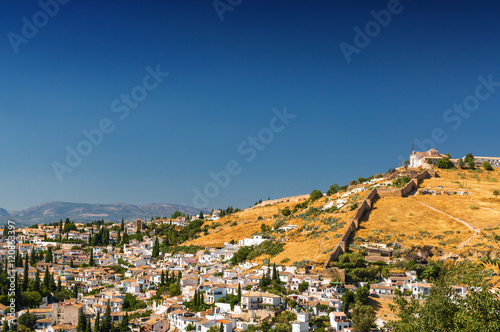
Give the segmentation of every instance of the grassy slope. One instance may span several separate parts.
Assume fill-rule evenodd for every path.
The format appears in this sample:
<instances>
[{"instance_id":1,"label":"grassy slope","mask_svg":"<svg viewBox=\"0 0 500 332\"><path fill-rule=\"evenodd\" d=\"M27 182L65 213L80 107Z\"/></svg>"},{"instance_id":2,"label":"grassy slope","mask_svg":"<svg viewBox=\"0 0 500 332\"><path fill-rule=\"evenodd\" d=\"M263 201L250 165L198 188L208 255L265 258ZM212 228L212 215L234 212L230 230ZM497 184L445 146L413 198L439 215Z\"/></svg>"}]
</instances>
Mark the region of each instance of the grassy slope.
<instances>
[{"instance_id":1,"label":"grassy slope","mask_svg":"<svg viewBox=\"0 0 500 332\"><path fill-rule=\"evenodd\" d=\"M286 224L299 226L296 230L280 233L271 233L279 241L286 241L284 251L270 260L278 263L288 258L287 265L304 260L308 260L322 266L331 250L336 246L338 239L345 230L345 224L340 227L342 221L344 223L352 217L353 212L349 210L348 206L341 211L333 213L322 213L318 216L308 218L303 215L306 210L297 212L286 220ZM213 246L223 246L224 242L228 242L232 239L237 240L252 236L255 232L260 232L262 223L268 226L273 226L278 219L284 220L278 211L288 206L291 210L298 203L306 200L307 196L297 201L286 201L269 205L264 203L260 206L253 207L229 216L225 216L216 221L206 221L207 225L221 224L219 226L210 230L208 235L188 242L186 244ZM319 208L325 205L330 198L324 196L309 206ZM358 202L365 198L368 191L364 191L351 199L350 203ZM332 218L336 220L332 225L339 225L339 227L333 227L327 224L325 219ZM268 257L264 256L257 257L256 261L260 262ZM331 199L336 199L337 195L333 195ZM258 220L260 216L263 220Z\"/></svg>"},{"instance_id":2,"label":"grassy slope","mask_svg":"<svg viewBox=\"0 0 500 332\"><path fill-rule=\"evenodd\" d=\"M424 180L420 187L454 192L469 189L471 196L449 195L417 195L410 198L390 197L379 200L376 204L367 221L361 224L361 229L356 233L357 241L361 239L383 243L396 241L408 248L417 245L428 245L437 247L446 252L461 254L465 257L473 253L468 250L474 248L484 251L492 250L493 254L500 253L499 247L493 236L495 230L500 236L500 199L493 197L493 189L500 189L500 170L496 169L491 172L482 171L482 173L465 170L437 170L439 177ZM482 230L478 237L465 225L452 218L453 217ZM438 210L433 210L417 202L421 202ZM472 238L469 243L463 244L468 238ZM442 239L434 238L442 235ZM444 189L437 189L440 185Z\"/></svg>"},{"instance_id":3,"label":"grassy slope","mask_svg":"<svg viewBox=\"0 0 500 332\"><path fill-rule=\"evenodd\" d=\"M406 249L416 245L427 245L439 248L445 253L456 253L464 255L472 255L471 248L499 253L498 244L494 239L494 233L500 234L500 198L495 198L492 193L494 189L500 189L500 168L493 171L480 173L464 170L437 170L439 177L425 180L420 187L433 189L441 186L451 191L465 190L465 185L471 191L471 196L445 195L441 196L417 195L410 198L391 197L383 198L376 202L375 207L367 219L361 223L361 228L355 235L354 245L364 241L381 243L398 242ZM349 221L353 214L348 207L351 203L361 201L369 193L368 189L352 198L348 205L339 212L331 213L323 213L315 217L304 217L303 212L297 212L292 219L285 221L290 225L299 225L298 229L284 233L271 233L278 240L284 240L286 244L283 252L270 260L278 263L287 258L287 265L304 260L308 260L320 265L324 263L330 251L336 246L338 239L345 229L345 225L339 228L331 227L324 223L325 217L338 219L337 223ZM296 203L306 200L306 196L271 204L263 203L259 205L220 219L216 221L207 221L206 225L217 226L209 230L209 234L188 242L187 245L223 246L224 242L250 237L261 230L261 223L272 227L279 217L279 211L287 205L292 210ZM319 208L325 205L329 199L336 199L337 195L316 200L311 206ZM479 235L474 234L469 228L451 217L459 219L481 229ZM422 202L443 212L434 211L417 202ZM268 257L261 256L255 260L259 262ZM469 238L471 242L465 243Z\"/></svg>"}]
</instances>

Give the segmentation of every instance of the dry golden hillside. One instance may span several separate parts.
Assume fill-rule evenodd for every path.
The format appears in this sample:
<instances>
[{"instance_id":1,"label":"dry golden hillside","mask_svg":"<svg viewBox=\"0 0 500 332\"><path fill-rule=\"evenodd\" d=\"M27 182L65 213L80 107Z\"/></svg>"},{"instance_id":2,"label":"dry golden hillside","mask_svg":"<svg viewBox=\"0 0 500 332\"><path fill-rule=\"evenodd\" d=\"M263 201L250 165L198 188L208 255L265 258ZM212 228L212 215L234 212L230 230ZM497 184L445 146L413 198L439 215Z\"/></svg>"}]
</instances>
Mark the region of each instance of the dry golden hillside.
<instances>
[{"instance_id":1,"label":"dry golden hillside","mask_svg":"<svg viewBox=\"0 0 500 332\"><path fill-rule=\"evenodd\" d=\"M500 171L496 169L490 172L482 170L436 170L438 176L422 181L418 194L407 198L399 197L386 197L378 200L370 213L366 215L360 225L360 229L354 234L351 249L361 249L361 245L373 243L388 244L400 243L402 253L418 246L430 246L436 255L446 258L453 254L468 256L491 254L493 258L500 254L498 243L500 239L500 198L493 196L493 191L500 188ZM281 210L288 206L292 211L294 206L307 200L309 195L298 196L265 202L240 212L204 224L209 226L208 234L185 244L220 247L226 242L235 241L260 233L262 224L275 230L286 225L297 225L296 229L288 231L273 231L265 234L285 243L284 250L270 261L289 265L295 262L308 261L319 266L327 260L329 254L336 246L354 212L350 208L353 203L361 202L372 188L363 188L349 196L345 205L341 210L332 213L306 214L309 208L321 209L330 202L338 200L343 193L320 198L306 208L286 217L282 217ZM435 190L439 195L421 195L422 189ZM259 262L269 257L262 255L255 260ZM466 191L468 195L458 195Z\"/></svg>"},{"instance_id":2,"label":"dry golden hillside","mask_svg":"<svg viewBox=\"0 0 500 332\"><path fill-rule=\"evenodd\" d=\"M288 207L292 210L296 204L306 201L309 195L280 200L280 202L271 204L265 202L240 212L225 216L215 221L207 221L205 225L209 225L209 234L188 242L185 245L223 246L225 242L229 242L233 239L237 241L251 236L260 232L262 224L275 229L285 225L297 225L296 229L288 231L273 232L269 234L277 240L285 243L284 250L278 256L271 258L271 262L282 263L289 266L295 262L309 261L318 265L323 265L329 254L338 243L338 239L343 234L348 220L353 216L354 212L350 210L350 206L354 203L362 201L369 191L365 190L350 196L346 205L342 210L331 213L322 212L317 215L305 215L309 208L321 209L328 201L338 199L336 194L331 197L323 197L310 204L306 209L300 210L288 217L283 217L280 212L283 208ZM263 255L255 260L259 262L270 257Z\"/></svg>"},{"instance_id":3,"label":"dry golden hillside","mask_svg":"<svg viewBox=\"0 0 500 332\"><path fill-rule=\"evenodd\" d=\"M499 238L495 239L495 230L500 236L500 200L493 195L493 191L500 188L500 173L498 169L489 172L482 170L444 170L436 169L437 177L424 180L420 187L419 193L408 198L398 197L388 197L378 200L375 204L374 208L361 224L354 239L354 246L363 242L380 243L397 242L405 249L417 246L431 246L441 251L444 258L448 257L452 254L457 254L463 257L468 256L491 254L494 258L500 252L498 242ZM437 195L425 195L419 194L426 189L436 191ZM457 195L465 190L469 195Z\"/></svg>"}]
</instances>

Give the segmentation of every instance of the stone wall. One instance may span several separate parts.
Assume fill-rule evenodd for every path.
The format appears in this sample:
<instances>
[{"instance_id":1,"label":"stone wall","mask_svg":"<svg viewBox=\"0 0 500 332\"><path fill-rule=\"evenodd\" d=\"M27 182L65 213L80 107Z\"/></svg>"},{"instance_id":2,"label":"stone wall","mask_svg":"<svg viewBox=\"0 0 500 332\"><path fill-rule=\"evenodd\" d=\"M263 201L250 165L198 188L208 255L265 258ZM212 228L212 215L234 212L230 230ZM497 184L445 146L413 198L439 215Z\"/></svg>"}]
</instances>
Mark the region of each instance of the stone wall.
<instances>
[{"instance_id":1,"label":"stone wall","mask_svg":"<svg viewBox=\"0 0 500 332\"><path fill-rule=\"evenodd\" d=\"M353 217L349 222L339 242L332 253L330 255L324 265L324 271L330 267L330 263L338 259L340 255L346 252L347 248L347 244L348 240L353 232L354 232L359 228L359 224L365 213L371 209L374 203L379 197L376 188L369 193L365 199L357 209Z\"/></svg>"},{"instance_id":2,"label":"stone wall","mask_svg":"<svg viewBox=\"0 0 500 332\"><path fill-rule=\"evenodd\" d=\"M410 193L418 190L419 186L420 183L425 179L431 176L428 170L426 170L415 177L409 182L407 183L403 189L401 189L401 196L405 197L409 195Z\"/></svg>"},{"instance_id":3,"label":"stone wall","mask_svg":"<svg viewBox=\"0 0 500 332\"><path fill-rule=\"evenodd\" d=\"M340 255L346 252L348 241L352 233L356 231L359 227L360 222L367 211L370 211L377 199L390 196L397 197L404 197L413 191L416 191L421 181L431 176L430 172L427 170L414 177L403 189L390 189L380 188L372 190L367 196L364 201L360 204L353 217L349 222L343 235L334 250L329 256L324 265L324 273L331 270L330 263L338 259Z\"/></svg>"},{"instance_id":4,"label":"stone wall","mask_svg":"<svg viewBox=\"0 0 500 332\"><path fill-rule=\"evenodd\" d=\"M391 189L381 188L383 189L378 188L377 191L378 194L380 198L387 197L401 197L401 189Z\"/></svg>"}]
</instances>

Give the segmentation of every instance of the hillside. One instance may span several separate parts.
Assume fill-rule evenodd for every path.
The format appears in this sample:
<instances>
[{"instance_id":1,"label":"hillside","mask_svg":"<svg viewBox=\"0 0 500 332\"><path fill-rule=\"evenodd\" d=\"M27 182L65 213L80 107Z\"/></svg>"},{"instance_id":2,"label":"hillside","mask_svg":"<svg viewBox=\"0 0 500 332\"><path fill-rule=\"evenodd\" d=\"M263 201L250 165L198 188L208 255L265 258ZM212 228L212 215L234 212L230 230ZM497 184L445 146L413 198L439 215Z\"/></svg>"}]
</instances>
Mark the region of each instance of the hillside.
<instances>
[{"instance_id":1,"label":"hillside","mask_svg":"<svg viewBox=\"0 0 500 332\"><path fill-rule=\"evenodd\" d=\"M436 169L436 177L423 180L418 191L408 197L394 196L382 197L375 202L372 210L363 217L359 228L351 238L350 248L355 250L367 245L389 245L395 247L395 254L399 256L432 256L442 259L457 255L461 257L480 257L487 254L494 258L500 255L498 244L500 237L500 199L493 195L493 190L500 189L500 169L488 172L483 170L444 170ZM320 198L306 208L298 211L287 217L283 217L280 211L286 207L292 209L297 203L306 202L308 195L266 202L215 221L206 221L209 228L206 235L191 241L186 244L213 246L223 246L225 241L237 240L257 234L262 234L261 223L276 230L285 225L297 225L297 229L286 231L275 231L264 233L277 241L285 243L283 252L271 258L271 262L281 263L287 265L307 261L317 266L324 264L339 241L355 211L351 211L352 204L361 202L374 187L391 188L392 181L402 175L416 175L418 171L387 174L387 179L380 179L380 182L351 186L344 192ZM344 195L347 203L339 211L329 212L319 210L314 214L306 213L311 207L319 209L328 207L338 200ZM263 255L254 260L260 262L269 256Z\"/></svg>"},{"instance_id":2,"label":"hillside","mask_svg":"<svg viewBox=\"0 0 500 332\"><path fill-rule=\"evenodd\" d=\"M500 175L499 169L489 172L482 170L437 170L437 176L423 181L417 194L408 198L398 197L384 197L377 201L373 210L361 225L354 238L353 243L371 242L378 243L398 242L402 247L401 252L413 250L427 246L432 247L432 253L445 259L453 254L463 257L473 256L480 257L488 254L495 258L500 252L497 242L500 238L495 239L495 231L500 234L500 200L493 195L493 191L500 188ZM436 195L422 194L427 191L435 191ZM462 191L467 191L468 195L457 195Z\"/></svg>"},{"instance_id":3,"label":"hillside","mask_svg":"<svg viewBox=\"0 0 500 332\"><path fill-rule=\"evenodd\" d=\"M133 220L137 218L148 218L158 216L169 216L177 210L184 212L191 215L199 214L200 210L189 206L174 204L168 204L156 203L145 205L137 205L120 203L108 204L94 204L63 202L49 202L35 205L22 211L14 211L3 213L0 208L0 222L5 223L7 219L12 218L20 222L26 223L53 222L68 217L72 220L77 221L91 221L97 219L103 218L109 221L118 221L122 218L129 220ZM209 211L203 210L204 213Z\"/></svg>"},{"instance_id":4,"label":"hillside","mask_svg":"<svg viewBox=\"0 0 500 332\"><path fill-rule=\"evenodd\" d=\"M264 234L280 242L285 243L283 252L276 256L271 258L271 262L281 263L287 265L307 261L319 266L325 263L328 256L344 232L347 222L355 213L349 209L353 204L359 203L369 191L360 186L359 188L351 187L355 192L345 198L346 202L345 207L336 212L328 212L319 210L339 199L344 193L340 193L318 199L304 209L300 209L290 216L285 217L279 212L287 207L291 210L298 204L306 202L310 195L296 196L262 203L246 210L223 217L215 221L208 221L204 224L209 226L208 234L186 243L188 245L223 246L225 242L242 239L257 234L263 234L261 228L263 223L266 227L272 227L273 231L268 231ZM297 225L296 229L287 231L282 230L274 231L286 225ZM262 255L255 260L260 262L270 256Z\"/></svg>"}]
</instances>

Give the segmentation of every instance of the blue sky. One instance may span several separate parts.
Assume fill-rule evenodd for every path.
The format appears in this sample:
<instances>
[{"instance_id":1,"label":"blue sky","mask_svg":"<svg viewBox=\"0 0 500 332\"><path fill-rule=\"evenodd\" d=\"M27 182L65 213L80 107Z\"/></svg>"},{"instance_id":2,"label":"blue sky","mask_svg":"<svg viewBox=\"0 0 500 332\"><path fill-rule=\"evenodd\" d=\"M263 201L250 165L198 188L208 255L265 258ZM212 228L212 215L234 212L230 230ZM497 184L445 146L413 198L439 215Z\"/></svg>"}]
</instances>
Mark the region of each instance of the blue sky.
<instances>
[{"instance_id":1,"label":"blue sky","mask_svg":"<svg viewBox=\"0 0 500 332\"><path fill-rule=\"evenodd\" d=\"M16 211L40 202L63 201L98 203L121 202L139 204L159 202L193 205L195 187L202 192L211 179L209 172L221 172L232 159L239 164L239 172L208 201L209 207L247 207L257 200L309 193L313 189L326 190L331 183L341 184L397 166L400 158L408 158L412 139L423 143L440 127L436 148L457 157L469 153L499 156L500 87L495 87L454 130L452 121L442 118L448 109L474 95L480 82L478 76L500 82L499 5L493 1L401 1L385 27L372 31L369 44L352 54L348 64L339 44L346 43L355 46L355 26L365 32L366 25L375 19L370 11L379 12L397 4L392 1L244 1L224 12L222 21L212 1L73 1L59 5L58 12L45 20L37 1L5 2L0 13L1 46L0 59L0 207ZM109 119L113 127L80 163L58 179L53 164L66 165L67 146L73 149L85 138L81 131L97 129L102 119ZM169 73L123 120L110 108L113 102L134 89L140 91L148 67ZM268 127L277 110L285 109L294 116L250 162L238 150L238 146ZM36 19L42 20L35 36L23 37L23 25Z\"/></svg>"}]
</instances>

